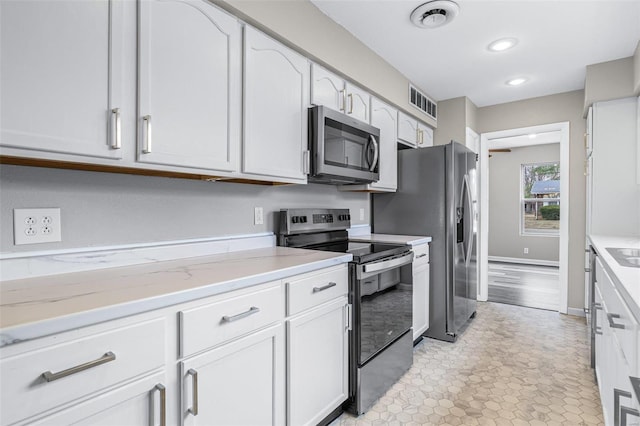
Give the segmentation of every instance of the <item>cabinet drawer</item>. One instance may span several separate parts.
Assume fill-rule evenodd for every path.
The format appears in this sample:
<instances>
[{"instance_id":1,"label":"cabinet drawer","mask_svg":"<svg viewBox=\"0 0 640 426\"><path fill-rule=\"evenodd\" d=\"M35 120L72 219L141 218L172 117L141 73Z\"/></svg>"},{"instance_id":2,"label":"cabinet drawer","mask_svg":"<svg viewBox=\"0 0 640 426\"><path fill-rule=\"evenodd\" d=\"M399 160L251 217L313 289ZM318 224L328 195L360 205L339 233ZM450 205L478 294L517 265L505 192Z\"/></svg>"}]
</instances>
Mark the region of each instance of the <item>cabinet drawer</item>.
<instances>
[{"instance_id":1,"label":"cabinet drawer","mask_svg":"<svg viewBox=\"0 0 640 426\"><path fill-rule=\"evenodd\" d=\"M348 293L348 273L347 264L338 268L318 272L296 277L286 283L287 299L287 314L290 316L328 301Z\"/></svg>"},{"instance_id":2,"label":"cabinet drawer","mask_svg":"<svg viewBox=\"0 0 640 426\"><path fill-rule=\"evenodd\" d=\"M414 266L418 266L429 262L429 243L413 246L414 257L413 262Z\"/></svg>"},{"instance_id":3,"label":"cabinet drawer","mask_svg":"<svg viewBox=\"0 0 640 426\"><path fill-rule=\"evenodd\" d=\"M284 298L280 281L261 286L258 290L190 309L179 312L181 332L181 356L186 357L224 342L254 331L284 318Z\"/></svg>"},{"instance_id":4,"label":"cabinet drawer","mask_svg":"<svg viewBox=\"0 0 640 426\"><path fill-rule=\"evenodd\" d=\"M165 327L164 318L101 333L9 357L0 361L1 391L1 424L11 424L23 418L41 413L163 366L165 361Z\"/></svg>"},{"instance_id":5,"label":"cabinet drawer","mask_svg":"<svg viewBox=\"0 0 640 426\"><path fill-rule=\"evenodd\" d=\"M605 309L603 321L608 322L628 364L635 367L638 324L615 287L611 279L603 267L599 259L597 259L596 272L596 280L601 291ZM632 374L638 374L634 370Z\"/></svg>"}]
</instances>

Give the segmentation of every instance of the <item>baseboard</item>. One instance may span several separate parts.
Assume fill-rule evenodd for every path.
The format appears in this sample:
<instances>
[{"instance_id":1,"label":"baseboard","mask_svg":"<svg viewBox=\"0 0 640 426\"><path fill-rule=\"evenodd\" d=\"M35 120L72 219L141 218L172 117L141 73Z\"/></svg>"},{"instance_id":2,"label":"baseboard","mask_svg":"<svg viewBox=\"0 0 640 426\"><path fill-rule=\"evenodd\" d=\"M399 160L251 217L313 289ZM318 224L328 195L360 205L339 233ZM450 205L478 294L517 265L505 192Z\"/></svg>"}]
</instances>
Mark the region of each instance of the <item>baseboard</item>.
<instances>
[{"instance_id":1,"label":"baseboard","mask_svg":"<svg viewBox=\"0 0 640 426\"><path fill-rule=\"evenodd\" d=\"M586 317L586 313L585 313L584 309L578 308L573 308L569 307L567 313L569 315L580 317Z\"/></svg>"},{"instance_id":2,"label":"baseboard","mask_svg":"<svg viewBox=\"0 0 640 426\"><path fill-rule=\"evenodd\" d=\"M488 256L488 261L502 262L507 263L512 263L527 264L545 266L550 266L559 267L560 261L554 261L534 259L514 258L510 257Z\"/></svg>"}]
</instances>

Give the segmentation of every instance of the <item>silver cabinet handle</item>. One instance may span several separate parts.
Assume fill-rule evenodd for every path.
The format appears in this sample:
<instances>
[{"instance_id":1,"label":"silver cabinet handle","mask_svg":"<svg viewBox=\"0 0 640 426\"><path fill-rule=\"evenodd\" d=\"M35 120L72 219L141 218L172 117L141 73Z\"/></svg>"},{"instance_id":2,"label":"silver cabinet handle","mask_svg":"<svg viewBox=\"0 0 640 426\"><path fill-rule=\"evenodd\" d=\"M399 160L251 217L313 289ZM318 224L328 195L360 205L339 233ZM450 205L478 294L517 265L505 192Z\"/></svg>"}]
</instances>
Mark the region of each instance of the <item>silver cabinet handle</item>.
<instances>
[{"instance_id":1,"label":"silver cabinet handle","mask_svg":"<svg viewBox=\"0 0 640 426\"><path fill-rule=\"evenodd\" d=\"M112 149L121 149L121 119L120 108L115 108L111 110L112 114L112 131L111 138L112 140L110 145Z\"/></svg>"},{"instance_id":2,"label":"silver cabinet handle","mask_svg":"<svg viewBox=\"0 0 640 426\"><path fill-rule=\"evenodd\" d=\"M143 118L145 124L145 128L144 143L142 152L146 154L151 153L152 149L152 131L151 116L146 114Z\"/></svg>"},{"instance_id":3,"label":"silver cabinet handle","mask_svg":"<svg viewBox=\"0 0 640 426\"><path fill-rule=\"evenodd\" d=\"M157 384L153 389L151 393L153 401L153 396L157 390L160 396L160 426L166 426L166 390L165 386L161 384ZM154 420L152 415L149 420ZM154 422L150 426L155 426ZM153 412L155 413L155 408Z\"/></svg>"},{"instance_id":4,"label":"silver cabinet handle","mask_svg":"<svg viewBox=\"0 0 640 426\"><path fill-rule=\"evenodd\" d=\"M419 259L423 257L426 257L427 255L428 254L425 253L421 254L415 257L414 260L417 259Z\"/></svg>"},{"instance_id":5,"label":"silver cabinet handle","mask_svg":"<svg viewBox=\"0 0 640 426\"><path fill-rule=\"evenodd\" d=\"M258 307L252 306L248 311L238 314L232 316L228 316L226 315L222 317L222 322L232 322L249 316L257 313L261 311Z\"/></svg>"},{"instance_id":6,"label":"silver cabinet handle","mask_svg":"<svg viewBox=\"0 0 640 426\"><path fill-rule=\"evenodd\" d=\"M344 89L342 90L340 90L340 92L342 99L342 106L340 109L340 111L345 112L346 110L346 90Z\"/></svg>"},{"instance_id":7,"label":"silver cabinet handle","mask_svg":"<svg viewBox=\"0 0 640 426\"><path fill-rule=\"evenodd\" d=\"M321 287L313 287L313 293L315 293L323 291L333 287L337 285L335 282L331 282L326 285Z\"/></svg>"},{"instance_id":8,"label":"silver cabinet handle","mask_svg":"<svg viewBox=\"0 0 640 426\"><path fill-rule=\"evenodd\" d=\"M618 324L614 322L614 319L620 318L620 316L621 315L617 314L608 313L607 316L608 321L611 328L624 329L625 329L625 326L622 324Z\"/></svg>"},{"instance_id":9,"label":"silver cabinet handle","mask_svg":"<svg viewBox=\"0 0 640 426\"><path fill-rule=\"evenodd\" d=\"M379 154L379 146L376 139L373 135L370 135L371 142L373 143L375 149L374 154L374 156L370 166L369 171L373 172L378 162Z\"/></svg>"},{"instance_id":10,"label":"silver cabinet handle","mask_svg":"<svg viewBox=\"0 0 640 426\"><path fill-rule=\"evenodd\" d=\"M620 409L620 426L627 426L627 417L628 415L632 415L638 417L640 417L640 413L638 410L628 407L622 406Z\"/></svg>"},{"instance_id":11,"label":"silver cabinet handle","mask_svg":"<svg viewBox=\"0 0 640 426\"><path fill-rule=\"evenodd\" d=\"M351 93L348 94L349 104L349 110L348 114L352 114L353 112L353 94Z\"/></svg>"},{"instance_id":12,"label":"silver cabinet handle","mask_svg":"<svg viewBox=\"0 0 640 426\"><path fill-rule=\"evenodd\" d=\"M188 413L192 414L194 416L198 416L198 372L193 369L188 369L187 374L192 376L192 392L193 402L192 407L188 409Z\"/></svg>"},{"instance_id":13,"label":"silver cabinet handle","mask_svg":"<svg viewBox=\"0 0 640 426\"><path fill-rule=\"evenodd\" d=\"M597 324L597 312L598 310L602 310L602 305L599 303L594 303L593 305L593 309L594 313L593 318L592 325L594 333L598 335L602 335L604 333L600 330L602 329Z\"/></svg>"},{"instance_id":14,"label":"silver cabinet handle","mask_svg":"<svg viewBox=\"0 0 640 426\"><path fill-rule=\"evenodd\" d=\"M115 360L116 356L114 353L109 351L99 358L95 360L76 366L70 368L56 373L49 371L42 373L42 376L46 382L51 382L80 372Z\"/></svg>"}]
</instances>

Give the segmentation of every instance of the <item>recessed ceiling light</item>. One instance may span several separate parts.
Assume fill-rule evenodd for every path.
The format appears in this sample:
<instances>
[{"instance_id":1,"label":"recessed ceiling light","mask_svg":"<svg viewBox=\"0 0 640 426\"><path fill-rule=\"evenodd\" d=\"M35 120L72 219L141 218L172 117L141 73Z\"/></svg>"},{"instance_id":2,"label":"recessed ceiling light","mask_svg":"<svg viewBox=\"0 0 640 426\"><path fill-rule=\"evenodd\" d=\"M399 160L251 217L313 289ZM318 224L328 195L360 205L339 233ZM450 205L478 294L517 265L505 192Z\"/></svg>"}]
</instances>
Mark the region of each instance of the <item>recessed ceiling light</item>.
<instances>
[{"instance_id":1,"label":"recessed ceiling light","mask_svg":"<svg viewBox=\"0 0 640 426\"><path fill-rule=\"evenodd\" d=\"M488 49L491 51L496 52L507 50L515 46L519 41L515 38L502 38L504 39L499 39L493 42L488 45Z\"/></svg>"},{"instance_id":2,"label":"recessed ceiling light","mask_svg":"<svg viewBox=\"0 0 640 426\"><path fill-rule=\"evenodd\" d=\"M519 78L515 78L507 81L506 84L512 86L517 86L522 84L526 82L527 80L527 78L521 77Z\"/></svg>"}]
</instances>

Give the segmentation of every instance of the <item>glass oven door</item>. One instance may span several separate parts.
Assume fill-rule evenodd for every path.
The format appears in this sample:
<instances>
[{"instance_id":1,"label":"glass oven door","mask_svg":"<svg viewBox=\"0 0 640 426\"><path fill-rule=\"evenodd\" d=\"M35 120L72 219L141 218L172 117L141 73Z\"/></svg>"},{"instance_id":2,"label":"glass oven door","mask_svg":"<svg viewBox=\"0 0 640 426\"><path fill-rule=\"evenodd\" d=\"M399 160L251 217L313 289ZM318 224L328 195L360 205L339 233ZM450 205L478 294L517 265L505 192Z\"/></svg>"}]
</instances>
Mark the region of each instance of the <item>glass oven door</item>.
<instances>
[{"instance_id":1,"label":"glass oven door","mask_svg":"<svg viewBox=\"0 0 640 426\"><path fill-rule=\"evenodd\" d=\"M358 362L361 366L412 327L412 286L408 283L403 283L401 278L411 276L411 270L413 253L410 253L377 262L368 263L357 265L354 292L355 312L356 316L355 321L358 337L355 343L358 348Z\"/></svg>"}]
</instances>

